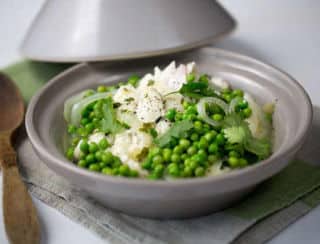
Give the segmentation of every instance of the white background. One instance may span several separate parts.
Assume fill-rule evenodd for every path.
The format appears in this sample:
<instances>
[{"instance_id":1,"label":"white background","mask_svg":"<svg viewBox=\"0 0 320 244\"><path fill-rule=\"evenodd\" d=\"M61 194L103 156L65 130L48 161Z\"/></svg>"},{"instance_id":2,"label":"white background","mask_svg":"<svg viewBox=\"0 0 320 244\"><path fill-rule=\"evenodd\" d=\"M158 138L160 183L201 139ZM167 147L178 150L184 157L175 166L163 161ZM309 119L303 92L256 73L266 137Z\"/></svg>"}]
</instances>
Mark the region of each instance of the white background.
<instances>
[{"instance_id":1,"label":"white background","mask_svg":"<svg viewBox=\"0 0 320 244\"><path fill-rule=\"evenodd\" d=\"M244 1L234 0L223 0L222 2L238 21L239 25L237 30L232 36L216 45L218 46L252 56L275 65L289 73L301 82L312 98L313 104L320 106L320 74L319 70L320 42L320 1L314 0L248 0ZM19 59L18 48L28 26L35 15L45 0L0 0L0 68ZM91 243L99 244L104 242L84 228L65 217L55 210L34 199L40 218L42 233L42 243L70 243L74 242L78 244ZM286 243L290 244L301 243L307 244L320 243L319 227L320 223L320 206L296 222L273 239L270 243ZM7 243L3 225L2 216L0 216L0 243ZM0 186L0 194L2 189Z\"/></svg>"}]
</instances>

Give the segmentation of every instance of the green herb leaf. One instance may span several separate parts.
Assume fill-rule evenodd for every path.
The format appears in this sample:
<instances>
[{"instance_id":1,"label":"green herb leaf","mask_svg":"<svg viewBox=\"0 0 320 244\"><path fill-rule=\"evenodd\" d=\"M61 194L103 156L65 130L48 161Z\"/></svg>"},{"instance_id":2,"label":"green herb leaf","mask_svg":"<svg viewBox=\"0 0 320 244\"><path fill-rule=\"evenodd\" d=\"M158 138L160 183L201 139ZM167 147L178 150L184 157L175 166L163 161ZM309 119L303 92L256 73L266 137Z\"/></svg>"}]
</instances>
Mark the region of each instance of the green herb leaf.
<instances>
[{"instance_id":1,"label":"green herb leaf","mask_svg":"<svg viewBox=\"0 0 320 244\"><path fill-rule=\"evenodd\" d=\"M266 138L262 139L258 139L253 137L247 122L241 119L240 115L235 113L231 113L225 117L223 124L225 128L223 131L228 142L232 144L238 144L244 147L244 149L256 155L260 158L263 159L269 156L271 152L271 143L270 139Z\"/></svg>"},{"instance_id":2,"label":"green herb leaf","mask_svg":"<svg viewBox=\"0 0 320 244\"><path fill-rule=\"evenodd\" d=\"M193 123L190 121L186 120L182 120L182 121L177 122L165 133L161 136L156 139L155 142L158 146L162 147L165 146L170 143L170 141L172 137L176 138L180 138L181 137L188 131L193 127Z\"/></svg>"},{"instance_id":3,"label":"green herb leaf","mask_svg":"<svg viewBox=\"0 0 320 244\"><path fill-rule=\"evenodd\" d=\"M208 88L208 83L206 82L196 82L190 81L192 82L188 82L181 87L179 91L182 95L194 98L200 98L206 95Z\"/></svg>"},{"instance_id":4,"label":"green herb leaf","mask_svg":"<svg viewBox=\"0 0 320 244\"><path fill-rule=\"evenodd\" d=\"M153 138L156 138L158 134L156 130L154 128L150 128L149 131L149 132Z\"/></svg>"},{"instance_id":5,"label":"green herb leaf","mask_svg":"<svg viewBox=\"0 0 320 244\"><path fill-rule=\"evenodd\" d=\"M258 139L253 137L251 137L246 140L245 145L246 150L258 156L262 159L264 159L268 157L270 155L271 151L271 144L270 140L266 138L262 139Z\"/></svg>"},{"instance_id":6,"label":"green herb leaf","mask_svg":"<svg viewBox=\"0 0 320 244\"><path fill-rule=\"evenodd\" d=\"M124 129L124 126L116 119L116 115L115 111L113 107L113 103L111 98L110 97L106 99L106 101L103 106L103 118L101 121L101 130L106 133L110 133L114 134L119 132Z\"/></svg>"},{"instance_id":7,"label":"green herb leaf","mask_svg":"<svg viewBox=\"0 0 320 244\"><path fill-rule=\"evenodd\" d=\"M236 143L240 143L240 144L244 142L247 136L245 131L243 127L241 126L234 126L224 129L224 134L227 139L229 143L233 144Z\"/></svg>"}]
</instances>

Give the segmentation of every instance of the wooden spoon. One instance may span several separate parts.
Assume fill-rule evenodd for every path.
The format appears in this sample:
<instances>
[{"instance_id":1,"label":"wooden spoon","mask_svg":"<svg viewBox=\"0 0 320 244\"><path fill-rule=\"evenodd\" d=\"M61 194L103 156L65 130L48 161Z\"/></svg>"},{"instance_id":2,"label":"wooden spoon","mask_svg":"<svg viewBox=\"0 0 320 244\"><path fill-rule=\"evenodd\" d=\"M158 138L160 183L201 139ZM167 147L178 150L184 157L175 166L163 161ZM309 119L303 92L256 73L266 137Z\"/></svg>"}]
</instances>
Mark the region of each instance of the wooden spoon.
<instances>
[{"instance_id":1,"label":"wooden spoon","mask_svg":"<svg viewBox=\"0 0 320 244\"><path fill-rule=\"evenodd\" d=\"M0 163L3 175L3 210L6 233L11 244L36 244L40 242L39 225L35 207L27 190L20 177L16 161L16 154L11 144L12 135L15 130L19 127L23 120L24 114L24 105L23 100L17 88L11 80L6 76L0 73L0 112L1 116L0 123Z\"/></svg>"}]
</instances>

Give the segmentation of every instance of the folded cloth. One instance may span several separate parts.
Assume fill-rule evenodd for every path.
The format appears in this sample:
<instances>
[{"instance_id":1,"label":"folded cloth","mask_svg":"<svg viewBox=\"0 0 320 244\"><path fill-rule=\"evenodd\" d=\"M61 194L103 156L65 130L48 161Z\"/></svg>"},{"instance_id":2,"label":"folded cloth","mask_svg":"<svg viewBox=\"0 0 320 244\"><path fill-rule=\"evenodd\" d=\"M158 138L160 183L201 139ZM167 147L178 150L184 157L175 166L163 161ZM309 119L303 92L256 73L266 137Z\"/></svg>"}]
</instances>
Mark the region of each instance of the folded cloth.
<instances>
[{"instance_id":1,"label":"folded cloth","mask_svg":"<svg viewBox=\"0 0 320 244\"><path fill-rule=\"evenodd\" d=\"M112 210L100 204L86 195L83 191L73 186L65 179L57 175L41 162L34 152L24 130L21 129L17 146L18 160L22 176L27 184L30 192L37 198L58 210L65 215L96 233L108 243L200 243L264 243L297 219L305 214L320 203L320 168L296 159L284 170L277 175L263 183L251 194L233 207L217 213L198 218L183 220L153 220L129 216ZM69 66L67 65L22 61L3 70L16 81L27 103L32 95L48 80ZM314 154L320 149L312 142ZM308 157L312 153L308 147ZM302 160L307 155L302 153ZM309 158L312 162L315 158ZM302 152L306 152L305 148Z\"/></svg>"}]
</instances>

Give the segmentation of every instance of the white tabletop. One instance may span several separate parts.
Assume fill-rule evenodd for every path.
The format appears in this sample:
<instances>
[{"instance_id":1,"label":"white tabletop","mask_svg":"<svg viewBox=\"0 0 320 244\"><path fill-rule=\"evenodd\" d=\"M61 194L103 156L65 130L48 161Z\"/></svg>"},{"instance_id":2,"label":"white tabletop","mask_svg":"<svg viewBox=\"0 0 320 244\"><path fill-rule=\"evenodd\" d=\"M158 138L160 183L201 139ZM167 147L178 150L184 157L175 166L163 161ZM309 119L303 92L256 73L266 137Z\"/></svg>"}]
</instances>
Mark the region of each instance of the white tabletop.
<instances>
[{"instance_id":1,"label":"white tabletop","mask_svg":"<svg viewBox=\"0 0 320 244\"><path fill-rule=\"evenodd\" d=\"M222 0L223 5L235 16L239 23L238 30L229 38L218 44L217 46L249 55L273 64L286 71L299 80L309 93L314 104L320 106L320 80L318 58L320 54L320 33L319 29L320 17L320 1L310 0L262 0L258 1L252 0L243 1L233 0ZM19 59L18 48L26 29L45 0L20 1L16 0L0 0L0 68ZM42 230L43 243L70 243L74 242L78 244L91 243L99 244L104 242L87 230L67 218L54 209L47 206L38 200L34 199L39 214ZM319 227L320 223L320 207L318 207L304 217L300 219L269 242L275 244L282 243L295 244L302 243L306 244L319 243L320 237ZM0 202L0 243L7 243L5 235Z\"/></svg>"}]
</instances>

